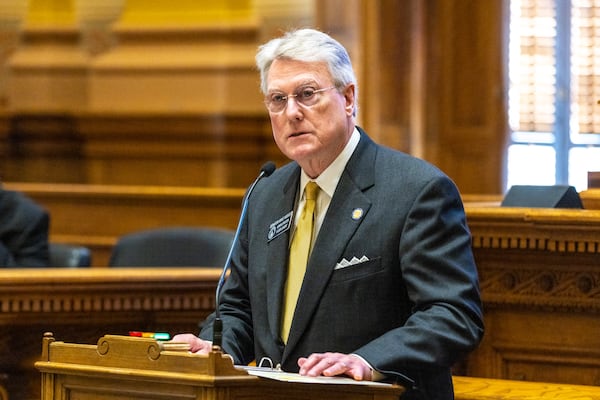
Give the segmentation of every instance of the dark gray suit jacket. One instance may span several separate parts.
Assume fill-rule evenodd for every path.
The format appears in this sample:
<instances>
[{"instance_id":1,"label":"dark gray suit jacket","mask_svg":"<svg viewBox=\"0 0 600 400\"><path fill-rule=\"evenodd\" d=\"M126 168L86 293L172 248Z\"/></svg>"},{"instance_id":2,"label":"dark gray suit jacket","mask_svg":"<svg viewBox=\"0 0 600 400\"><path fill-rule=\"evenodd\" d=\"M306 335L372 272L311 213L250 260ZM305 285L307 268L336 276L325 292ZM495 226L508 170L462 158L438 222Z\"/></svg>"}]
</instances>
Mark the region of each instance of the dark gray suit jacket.
<instances>
[{"instance_id":1,"label":"dark gray suit jacket","mask_svg":"<svg viewBox=\"0 0 600 400\"><path fill-rule=\"evenodd\" d=\"M47 267L49 263L48 244L49 216L46 210L21 193L0 188L0 267Z\"/></svg>"},{"instance_id":2,"label":"dark gray suit jacket","mask_svg":"<svg viewBox=\"0 0 600 400\"><path fill-rule=\"evenodd\" d=\"M476 267L472 256L471 241L459 193L449 178L426 162L376 144L361 130L361 139L342 175L311 254L287 345L283 344L279 334L284 284L286 275L290 230L269 233L271 228L286 226L287 216L293 210L301 168L293 162L275 171L273 175L260 181L249 199L249 210L233 254L231 274L224 287L220 309L224 327L223 348L241 365L267 356L288 371L298 371L297 358L316 352L358 353L375 368L392 378L405 376L414 381L428 399L452 399L452 389L450 368L478 344L484 332ZM369 261L340 269L335 268L338 261L367 256ZM212 340L212 316L204 323L200 336Z\"/></svg>"}]
</instances>

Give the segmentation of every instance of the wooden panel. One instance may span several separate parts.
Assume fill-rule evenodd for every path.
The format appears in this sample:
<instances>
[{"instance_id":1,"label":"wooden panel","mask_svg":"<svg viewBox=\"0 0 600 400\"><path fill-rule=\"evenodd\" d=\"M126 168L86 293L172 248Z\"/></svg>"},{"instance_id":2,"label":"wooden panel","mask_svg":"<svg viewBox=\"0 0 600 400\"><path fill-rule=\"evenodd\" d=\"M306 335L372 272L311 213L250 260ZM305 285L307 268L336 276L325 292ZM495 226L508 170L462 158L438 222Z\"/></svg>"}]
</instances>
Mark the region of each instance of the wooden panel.
<instances>
[{"instance_id":1,"label":"wooden panel","mask_svg":"<svg viewBox=\"0 0 600 400\"><path fill-rule=\"evenodd\" d=\"M507 1L464 1L450 0L370 1L366 0L332 1L315 3L316 25L331 33L349 48L359 80L360 102L359 121L375 139L386 145L420 156L440 167L456 181L461 191L475 193L498 193L502 186L504 144L507 133L504 28ZM266 120L256 82L258 77L253 69L253 53L261 38L261 29L275 31L274 27L261 27L259 22L250 17L240 23L158 27L115 24L109 33L118 39L113 43L105 43L100 55L86 47L86 35L73 27L26 28L22 43L10 61L11 93L4 102L11 109L34 113L57 112L141 112L215 114L231 119L229 114L260 115ZM97 159L88 167L86 150L73 143L70 155L32 154L25 150L2 166L3 178L10 181L33 181L140 184L213 185L210 175L199 175L198 170L217 171L218 186L243 187L246 172L279 153L274 146L260 142L267 136L250 135L246 141L215 141L209 143L237 150L207 160L193 156L196 170L158 139L141 136L126 142L120 148L134 151L136 145L148 141L167 150L161 159L155 155L126 162L118 156ZM202 146L199 139L188 147L188 154ZM283 20L293 26L298 17L293 13ZM118 131L106 137L118 147ZM238 158L235 152L242 152L250 158ZM37 149L32 142L22 150ZM305 12L299 18L303 21L311 18ZM167 170L183 171L179 174L167 174ZM228 135L219 129L214 135ZM189 144L179 139L181 147ZM270 132L266 125L262 132Z\"/></svg>"},{"instance_id":2,"label":"wooden panel","mask_svg":"<svg viewBox=\"0 0 600 400\"><path fill-rule=\"evenodd\" d=\"M600 171L591 171L589 172L588 173L588 188L600 188Z\"/></svg>"},{"instance_id":3,"label":"wooden panel","mask_svg":"<svg viewBox=\"0 0 600 400\"><path fill-rule=\"evenodd\" d=\"M359 82L359 122L379 142L426 159L441 168L455 181L462 192L492 194L501 192L506 138L508 130L506 107L505 46L505 19L508 1L418 0L392 1L343 1L334 0L325 2L317 2L317 24L338 37L351 51Z\"/></svg>"},{"instance_id":4,"label":"wooden panel","mask_svg":"<svg viewBox=\"0 0 600 400\"><path fill-rule=\"evenodd\" d=\"M497 193L501 191L505 148L504 144L508 130L506 112L506 84L504 68L505 13L508 2L500 1L453 1L437 0L427 10L428 53L427 60L427 111L423 114L426 118L426 157L452 177L463 192L474 193Z\"/></svg>"},{"instance_id":5,"label":"wooden panel","mask_svg":"<svg viewBox=\"0 0 600 400\"><path fill-rule=\"evenodd\" d=\"M0 118L7 131L0 138L2 180L11 181L143 185L242 187L250 183L261 165L273 156L275 162L283 160L272 139L267 113L262 102L254 60L260 27L256 19L247 15L247 10L236 21L162 25L113 24L110 33L118 39L105 44L101 54L86 48L90 41L102 41L101 27L86 33L73 26L25 27L21 45L16 49L7 66L10 79L5 111Z\"/></svg>"},{"instance_id":6,"label":"wooden panel","mask_svg":"<svg viewBox=\"0 0 600 400\"><path fill-rule=\"evenodd\" d=\"M30 110L46 112L50 111L61 112L68 110L79 110L89 102L88 67L90 56L80 45L80 36L73 24L55 24L48 21L44 24L29 26L23 30L19 44L7 61L5 69L8 77L7 88L7 102L9 110Z\"/></svg>"},{"instance_id":7,"label":"wooden panel","mask_svg":"<svg viewBox=\"0 0 600 400\"><path fill-rule=\"evenodd\" d=\"M44 332L51 331L63 340L92 344L105 334L127 335L129 330L170 332L172 334L198 331L198 322L204 319L214 308L214 292L221 270L196 268L137 268L133 269L0 269L0 384L6 388L11 400L27 400L40 399L40 373L34 369L33 364L41 355L41 339Z\"/></svg>"},{"instance_id":8,"label":"wooden panel","mask_svg":"<svg viewBox=\"0 0 600 400\"><path fill-rule=\"evenodd\" d=\"M253 17L227 23L223 21L190 25L174 23L166 26L154 25L115 24L114 33L117 37L117 45L90 61L88 79L90 95L86 110L96 111L155 112L179 112L184 111L200 113L254 113L265 110L258 84L254 58L258 44L258 23Z\"/></svg>"},{"instance_id":9,"label":"wooden panel","mask_svg":"<svg viewBox=\"0 0 600 400\"><path fill-rule=\"evenodd\" d=\"M521 209L492 207L486 208L467 207L468 224L473 234L473 247L478 268L485 313L486 334L481 345L468 359L464 373L471 376L534 381L543 381L600 386L600 317L600 210Z\"/></svg>"},{"instance_id":10,"label":"wooden panel","mask_svg":"<svg viewBox=\"0 0 600 400\"><path fill-rule=\"evenodd\" d=\"M257 82L254 58L258 44L259 25L257 19L247 10L231 21L198 21L181 24L176 21L160 24L145 24L138 21L126 21L113 24L98 14L113 12L117 16L120 10L118 5L110 4L101 9L78 9L78 23L57 24L50 22L37 26L27 26L23 29L21 42L7 61L8 81L8 102L11 110L26 112L69 112L118 110L132 112L173 112L188 111L203 113L255 112L264 108ZM195 4L196 15L206 14L207 9Z\"/></svg>"},{"instance_id":11,"label":"wooden panel","mask_svg":"<svg viewBox=\"0 0 600 400\"><path fill-rule=\"evenodd\" d=\"M245 187L253 181L262 164L270 159L280 165L287 161L274 144L267 114L225 115L163 114L98 113L52 114L5 114L0 117L2 143L0 147L5 156L0 161L4 181L106 184L217 187Z\"/></svg>"}]
</instances>

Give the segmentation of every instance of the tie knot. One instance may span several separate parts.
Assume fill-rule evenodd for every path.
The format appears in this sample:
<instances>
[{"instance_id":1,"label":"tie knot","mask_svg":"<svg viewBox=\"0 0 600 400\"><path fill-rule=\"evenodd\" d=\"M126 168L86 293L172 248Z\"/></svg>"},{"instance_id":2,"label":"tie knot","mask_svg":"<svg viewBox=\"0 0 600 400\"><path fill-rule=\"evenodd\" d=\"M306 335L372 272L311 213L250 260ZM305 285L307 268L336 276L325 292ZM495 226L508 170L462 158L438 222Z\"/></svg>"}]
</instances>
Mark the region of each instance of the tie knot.
<instances>
[{"instance_id":1,"label":"tie knot","mask_svg":"<svg viewBox=\"0 0 600 400\"><path fill-rule=\"evenodd\" d=\"M316 183L316 182L311 181L310 183L309 181L305 188L305 192L306 200L316 200L317 195L318 193L319 187Z\"/></svg>"}]
</instances>

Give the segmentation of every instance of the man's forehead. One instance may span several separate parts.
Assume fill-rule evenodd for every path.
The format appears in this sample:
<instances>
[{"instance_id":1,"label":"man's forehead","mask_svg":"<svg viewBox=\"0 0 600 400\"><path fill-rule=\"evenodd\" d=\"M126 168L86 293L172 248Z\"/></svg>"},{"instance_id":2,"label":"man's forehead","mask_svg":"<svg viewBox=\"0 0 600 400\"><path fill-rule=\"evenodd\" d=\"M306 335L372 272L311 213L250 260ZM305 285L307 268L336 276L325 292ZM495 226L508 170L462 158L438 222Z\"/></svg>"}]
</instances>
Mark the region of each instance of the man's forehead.
<instances>
[{"instance_id":1,"label":"man's forehead","mask_svg":"<svg viewBox=\"0 0 600 400\"><path fill-rule=\"evenodd\" d=\"M287 87L291 85L294 86L299 86L303 84L320 84L331 81L331 75L325 62L308 62L286 59L276 59L272 64L267 77L267 89L273 90L283 86Z\"/></svg>"}]
</instances>

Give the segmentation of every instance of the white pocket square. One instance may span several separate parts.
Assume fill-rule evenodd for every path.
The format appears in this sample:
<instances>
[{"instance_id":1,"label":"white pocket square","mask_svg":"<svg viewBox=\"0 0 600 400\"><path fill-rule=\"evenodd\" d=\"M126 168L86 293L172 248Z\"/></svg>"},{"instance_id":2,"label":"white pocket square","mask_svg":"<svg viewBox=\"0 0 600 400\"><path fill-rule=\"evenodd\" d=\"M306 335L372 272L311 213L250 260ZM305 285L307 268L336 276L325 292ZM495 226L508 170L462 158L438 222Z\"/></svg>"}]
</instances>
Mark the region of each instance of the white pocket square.
<instances>
[{"instance_id":1,"label":"white pocket square","mask_svg":"<svg viewBox=\"0 0 600 400\"><path fill-rule=\"evenodd\" d=\"M354 257L349 261L345 258L344 258L339 262L336 265L334 269L336 270L338 269L342 269L351 266L359 264L364 262L369 261L369 258L363 255L360 259L356 257Z\"/></svg>"}]
</instances>

